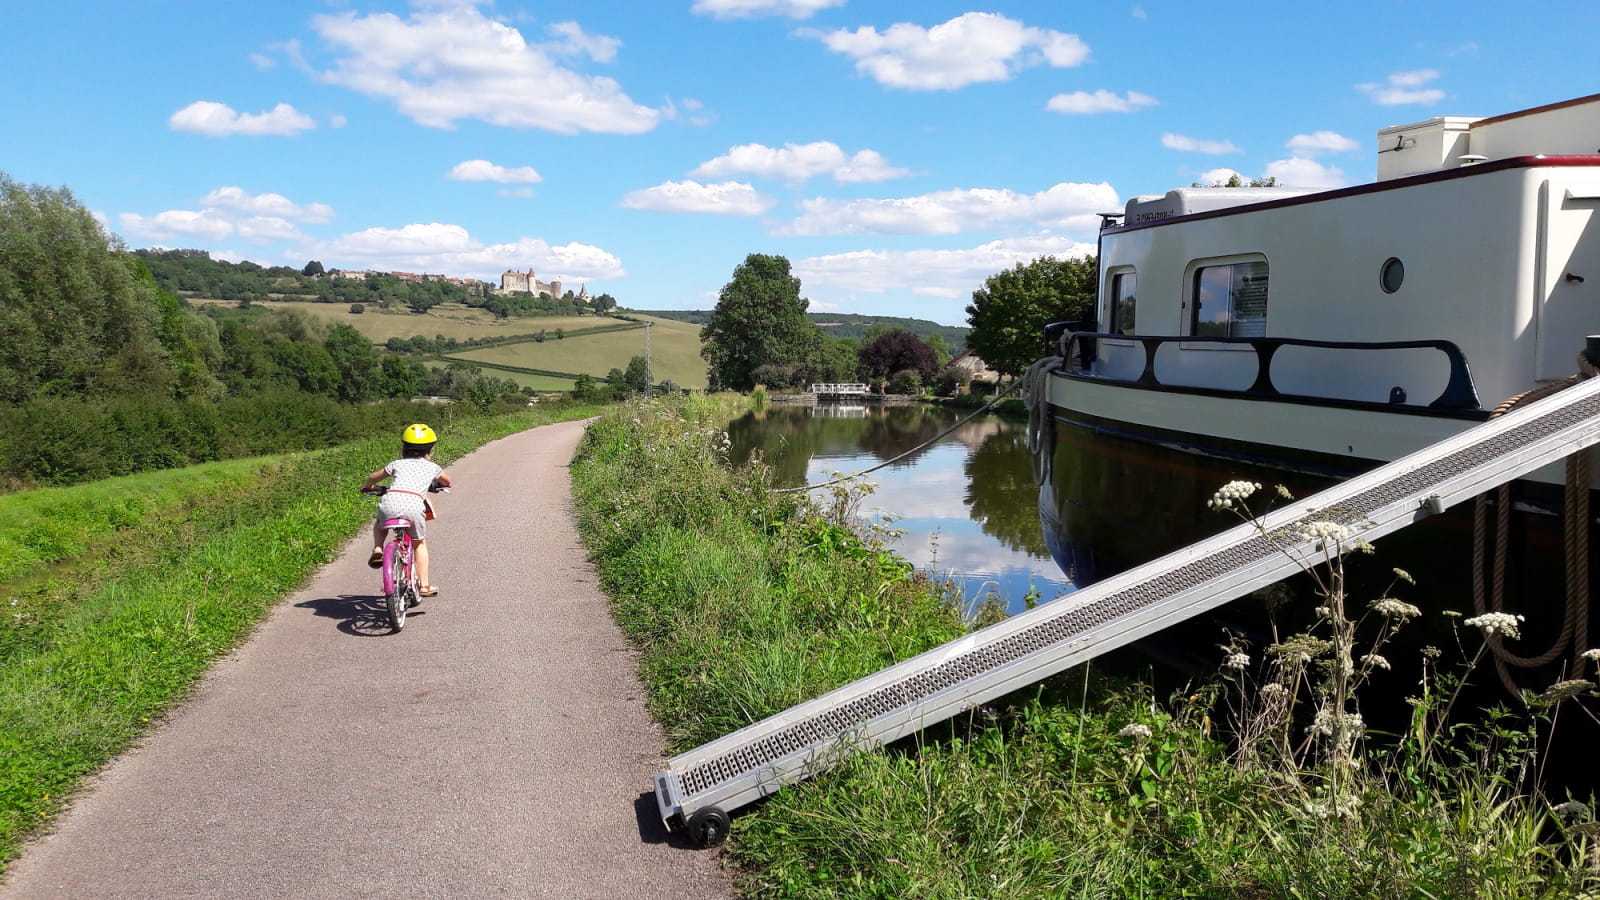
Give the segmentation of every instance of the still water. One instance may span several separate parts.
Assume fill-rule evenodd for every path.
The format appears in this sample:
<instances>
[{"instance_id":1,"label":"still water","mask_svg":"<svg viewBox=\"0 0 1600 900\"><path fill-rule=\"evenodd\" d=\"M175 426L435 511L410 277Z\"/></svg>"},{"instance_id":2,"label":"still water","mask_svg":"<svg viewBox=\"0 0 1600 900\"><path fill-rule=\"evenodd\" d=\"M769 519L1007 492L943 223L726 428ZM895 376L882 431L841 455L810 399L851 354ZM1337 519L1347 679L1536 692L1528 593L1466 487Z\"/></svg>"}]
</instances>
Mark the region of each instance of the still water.
<instances>
[{"instance_id":1,"label":"still water","mask_svg":"<svg viewBox=\"0 0 1600 900\"><path fill-rule=\"evenodd\" d=\"M969 605L996 594L1012 613L1025 608L1030 598L1048 602L1073 588L1049 553L1041 530L1039 500L1023 425L992 416L982 416L964 424L940 440L866 476L877 488L860 504L863 517L891 517L893 528L903 532L892 548L921 571L954 581ZM923 405L899 406L823 404L816 407L776 406L744 416L729 426L733 462L744 463L758 449L773 468L779 486L815 484L869 469L923 444L969 414Z\"/></svg>"}]
</instances>

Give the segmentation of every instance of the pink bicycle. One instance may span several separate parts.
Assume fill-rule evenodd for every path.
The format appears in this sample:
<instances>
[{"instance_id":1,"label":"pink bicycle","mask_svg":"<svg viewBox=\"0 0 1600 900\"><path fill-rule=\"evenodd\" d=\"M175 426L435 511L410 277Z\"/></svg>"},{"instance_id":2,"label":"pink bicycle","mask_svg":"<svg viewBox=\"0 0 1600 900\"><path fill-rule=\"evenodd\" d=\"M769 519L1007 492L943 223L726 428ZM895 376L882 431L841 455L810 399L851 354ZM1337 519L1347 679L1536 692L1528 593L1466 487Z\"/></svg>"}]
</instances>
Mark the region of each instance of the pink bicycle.
<instances>
[{"instance_id":1,"label":"pink bicycle","mask_svg":"<svg viewBox=\"0 0 1600 900\"><path fill-rule=\"evenodd\" d=\"M420 602L419 584L415 561L415 547L410 531L412 522L408 517L386 519L383 523L388 535L383 545L381 573L386 610L392 631L397 632L402 629L409 609ZM383 495L388 488L379 486L363 492ZM437 488L441 492L448 492L448 488Z\"/></svg>"}]
</instances>

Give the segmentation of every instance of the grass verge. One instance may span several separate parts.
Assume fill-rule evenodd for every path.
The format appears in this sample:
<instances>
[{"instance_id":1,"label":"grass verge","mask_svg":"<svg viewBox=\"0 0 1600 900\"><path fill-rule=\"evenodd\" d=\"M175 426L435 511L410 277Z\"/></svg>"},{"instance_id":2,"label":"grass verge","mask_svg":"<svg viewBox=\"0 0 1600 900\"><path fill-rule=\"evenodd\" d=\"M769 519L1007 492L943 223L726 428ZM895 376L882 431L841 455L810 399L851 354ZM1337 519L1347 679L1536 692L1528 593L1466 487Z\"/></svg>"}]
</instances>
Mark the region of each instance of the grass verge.
<instances>
[{"instance_id":1,"label":"grass verge","mask_svg":"<svg viewBox=\"0 0 1600 900\"><path fill-rule=\"evenodd\" d=\"M371 501L353 491L364 474L393 455L394 440L386 437L276 458L225 463L0 497L0 510L16 517L0 535L0 554L20 576L0 584L0 860L11 860L28 834L49 820L81 779L127 747L150 723L182 698L213 660L245 638L267 610L328 561L370 516ZM436 457L446 463L489 441L538 425L593 415L593 407L554 404L495 418L457 418L442 430Z\"/></svg>"},{"instance_id":2,"label":"grass verge","mask_svg":"<svg viewBox=\"0 0 1600 900\"><path fill-rule=\"evenodd\" d=\"M727 850L746 896L828 898L1035 898L1046 897L1363 898L1600 897L1600 827L1590 803L1548 801L1528 779L1548 717L1491 715L1478 726L1448 721L1453 687L1466 681L1472 664L1417 686L1412 727L1401 735L1365 735L1352 697L1332 687L1381 662L1376 644L1364 655L1353 643L1358 621L1386 640L1415 609L1389 598L1348 619L1340 596L1320 618L1340 623L1331 636L1296 635L1253 656L1234 646L1216 680L1170 699L1078 669L879 752L861 754L736 815ZM618 408L590 428L573 469L581 526L623 629L642 650L642 675L677 753L960 635L965 628L939 585L922 580L874 541L846 528L851 497L835 493L819 511L771 491L764 466L731 472L719 462L723 426L738 410L711 400L667 399ZM1565 684L1576 695L1595 686L1582 680Z\"/></svg>"}]
</instances>

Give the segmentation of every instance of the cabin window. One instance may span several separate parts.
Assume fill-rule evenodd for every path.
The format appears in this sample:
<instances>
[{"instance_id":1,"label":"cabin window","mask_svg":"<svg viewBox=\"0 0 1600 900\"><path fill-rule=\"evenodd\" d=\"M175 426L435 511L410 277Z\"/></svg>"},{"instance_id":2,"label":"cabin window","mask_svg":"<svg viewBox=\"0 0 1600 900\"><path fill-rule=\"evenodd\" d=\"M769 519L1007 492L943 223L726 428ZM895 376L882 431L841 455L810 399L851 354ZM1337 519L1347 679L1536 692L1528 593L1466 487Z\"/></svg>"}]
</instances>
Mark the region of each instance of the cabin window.
<instances>
[{"instance_id":1,"label":"cabin window","mask_svg":"<svg viewBox=\"0 0 1600 900\"><path fill-rule=\"evenodd\" d=\"M1135 314L1136 300L1136 273L1131 270L1113 273L1111 281L1109 319L1109 331L1119 334L1137 334Z\"/></svg>"},{"instance_id":2,"label":"cabin window","mask_svg":"<svg viewBox=\"0 0 1600 900\"><path fill-rule=\"evenodd\" d=\"M1202 266L1195 270L1191 312L1191 335L1207 337L1265 337L1268 296L1268 265L1263 259Z\"/></svg>"},{"instance_id":3,"label":"cabin window","mask_svg":"<svg viewBox=\"0 0 1600 900\"><path fill-rule=\"evenodd\" d=\"M1400 259L1392 257L1384 262L1380 270L1380 286L1385 293L1394 293L1400 289L1405 276L1404 265Z\"/></svg>"}]
</instances>

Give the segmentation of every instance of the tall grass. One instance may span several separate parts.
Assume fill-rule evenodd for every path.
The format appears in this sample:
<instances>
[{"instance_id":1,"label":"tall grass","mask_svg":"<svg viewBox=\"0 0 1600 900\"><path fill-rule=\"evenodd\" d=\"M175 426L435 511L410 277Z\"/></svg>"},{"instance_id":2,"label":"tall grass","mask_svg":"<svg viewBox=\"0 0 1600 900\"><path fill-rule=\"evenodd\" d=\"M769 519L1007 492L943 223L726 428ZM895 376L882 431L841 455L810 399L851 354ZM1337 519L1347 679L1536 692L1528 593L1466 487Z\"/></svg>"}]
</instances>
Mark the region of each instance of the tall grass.
<instances>
[{"instance_id":1,"label":"tall grass","mask_svg":"<svg viewBox=\"0 0 1600 900\"><path fill-rule=\"evenodd\" d=\"M374 466L392 457L395 440L385 436L325 450L4 497L19 521L0 537L0 558L26 561L26 573L0 585L0 861L14 856L21 839L51 816L80 779L114 756L183 695L214 659L244 638L268 610L335 554L370 516L370 502L352 490ZM588 416L593 408L570 405L540 408L497 418L457 418L442 431L437 456L447 462L488 441L545 422ZM39 525L55 521L54 548L40 553ZM31 563L17 548L33 551Z\"/></svg>"},{"instance_id":2,"label":"tall grass","mask_svg":"<svg viewBox=\"0 0 1600 900\"><path fill-rule=\"evenodd\" d=\"M972 898L1115 897L1367 898L1578 897L1600 889L1594 810L1586 803L1550 804L1527 779L1530 748L1547 721L1538 714L1494 715L1475 727L1448 719L1453 686L1471 675L1472 658L1452 668L1435 659L1417 697L1414 727L1401 736L1370 735L1360 728L1352 698L1409 604L1367 617L1328 593L1316 629L1266 648L1228 647L1215 679L1169 698L1079 669L880 751L861 754L736 816L728 848L744 894L754 897ZM845 509L820 510L771 491L763 465L733 472L720 464L721 426L734 412L706 401L650 401L610 413L590 429L573 472L583 529L623 627L640 646L652 703L678 750L687 749L954 637L965 629L940 586L921 579L870 538L843 527Z\"/></svg>"}]
</instances>

